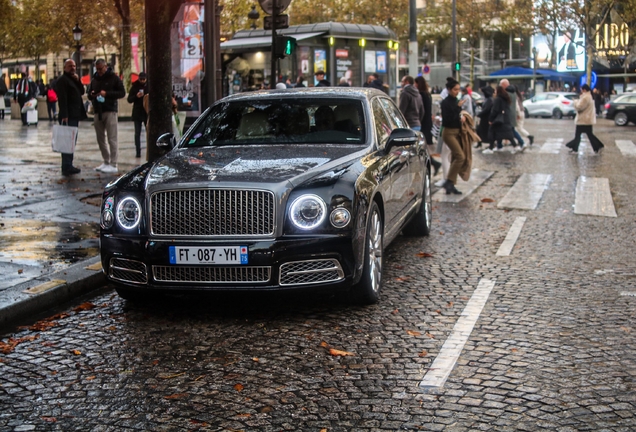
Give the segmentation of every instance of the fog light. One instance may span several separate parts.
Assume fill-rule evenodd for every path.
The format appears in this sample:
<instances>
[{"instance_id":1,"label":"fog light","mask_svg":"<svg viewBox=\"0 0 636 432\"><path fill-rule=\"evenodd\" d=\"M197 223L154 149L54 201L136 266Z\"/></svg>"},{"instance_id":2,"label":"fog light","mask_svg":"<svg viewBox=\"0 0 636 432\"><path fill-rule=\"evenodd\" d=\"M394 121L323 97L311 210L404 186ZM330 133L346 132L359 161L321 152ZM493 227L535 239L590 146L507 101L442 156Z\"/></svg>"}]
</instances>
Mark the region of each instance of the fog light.
<instances>
[{"instance_id":1,"label":"fog light","mask_svg":"<svg viewBox=\"0 0 636 432\"><path fill-rule=\"evenodd\" d=\"M351 214L347 209L343 208L336 208L331 212L330 219L331 224L336 228L342 228L346 227L349 223L351 219Z\"/></svg>"},{"instance_id":2,"label":"fog light","mask_svg":"<svg viewBox=\"0 0 636 432\"><path fill-rule=\"evenodd\" d=\"M107 229L113 228L112 227L114 223L114 216L111 210L107 209L102 212L101 219L101 224L102 228Z\"/></svg>"}]
</instances>

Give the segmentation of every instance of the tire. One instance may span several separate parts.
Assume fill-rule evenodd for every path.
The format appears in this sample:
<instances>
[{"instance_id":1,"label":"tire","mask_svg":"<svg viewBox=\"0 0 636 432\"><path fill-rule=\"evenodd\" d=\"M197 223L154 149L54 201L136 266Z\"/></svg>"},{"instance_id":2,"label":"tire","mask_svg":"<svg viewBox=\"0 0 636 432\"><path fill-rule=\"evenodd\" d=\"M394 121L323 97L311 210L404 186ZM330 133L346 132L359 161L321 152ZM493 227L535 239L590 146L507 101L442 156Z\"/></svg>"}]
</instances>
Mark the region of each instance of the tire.
<instances>
[{"instance_id":1,"label":"tire","mask_svg":"<svg viewBox=\"0 0 636 432\"><path fill-rule=\"evenodd\" d=\"M351 295L352 301L358 304L374 304L379 300L379 296L382 280L383 250L383 222L380 210L376 202L373 202L370 211L366 229L363 272L360 280L352 289Z\"/></svg>"},{"instance_id":2,"label":"tire","mask_svg":"<svg viewBox=\"0 0 636 432\"><path fill-rule=\"evenodd\" d=\"M557 109L556 108L553 112L553 118L557 119L561 119L563 116L563 114L561 110Z\"/></svg>"},{"instance_id":3,"label":"tire","mask_svg":"<svg viewBox=\"0 0 636 432\"><path fill-rule=\"evenodd\" d=\"M422 201L417 213L409 223L404 228L402 233L406 236L411 236L416 237L427 236L430 234L432 219L432 201L431 190L430 169L427 169L422 197Z\"/></svg>"},{"instance_id":4,"label":"tire","mask_svg":"<svg viewBox=\"0 0 636 432\"><path fill-rule=\"evenodd\" d=\"M524 108L524 114L525 118L530 118L530 115L527 109L528 108Z\"/></svg>"},{"instance_id":5,"label":"tire","mask_svg":"<svg viewBox=\"0 0 636 432\"><path fill-rule=\"evenodd\" d=\"M615 125L620 126L625 126L629 123L626 113L622 112L618 112L617 114L616 112L614 119Z\"/></svg>"}]
</instances>

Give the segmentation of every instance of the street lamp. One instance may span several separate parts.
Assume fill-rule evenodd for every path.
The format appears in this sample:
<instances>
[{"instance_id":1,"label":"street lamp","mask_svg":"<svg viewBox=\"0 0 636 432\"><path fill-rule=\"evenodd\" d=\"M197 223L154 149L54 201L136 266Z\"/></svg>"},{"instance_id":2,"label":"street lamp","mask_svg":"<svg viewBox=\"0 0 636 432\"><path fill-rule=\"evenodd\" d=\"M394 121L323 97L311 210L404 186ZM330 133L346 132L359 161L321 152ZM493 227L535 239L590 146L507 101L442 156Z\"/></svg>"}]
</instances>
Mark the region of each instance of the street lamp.
<instances>
[{"instance_id":1,"label":"street lamp","mask_svg":"<svg viewBox=\"0 0 636 432\"><path fill-rule=\"evenodd\" d=\"M251 28L252 29L256 29L257 27L256 22L260 17L260 15L256 9L256 8L255 4L251 6L251 10L248 14L247 17L252 21Z\"/></svg>"},{"instance_id":2,"label":"street lamp","mask_svg":"<svg viewBox=\"0 0 636 432\"><path fill-rule=\"evenodd\" d=\"M536 94L536 79L537 61L537 51L536 47L532 47L533 63L533 93Z\"/></svg>"},{"instance_id":3,"label":"street lamp","mask_svg":"<svg viewBox=\"0 0 636 432\"><path fill-rule=\"evenodd\" d=\"M501 67L502 70L504 67L506 55L506 52L502 50L500 50L499 55Z\"/></svg>"},{"instance_id":4,"label":"street lamp","mask_svg":"<svg viewBox=\"0 0 636 432\"><path fill-rule=\"evenodd\" d=\"M75 26L72 30L73 34L73 37L76 43L76 57L77 55L76 61L77 67L81 72L81 65L80 67L81 60L81 56L80 52L81 48L82 29L80 28L78 23L77 22Z\"/></svg>"}]
</instances>

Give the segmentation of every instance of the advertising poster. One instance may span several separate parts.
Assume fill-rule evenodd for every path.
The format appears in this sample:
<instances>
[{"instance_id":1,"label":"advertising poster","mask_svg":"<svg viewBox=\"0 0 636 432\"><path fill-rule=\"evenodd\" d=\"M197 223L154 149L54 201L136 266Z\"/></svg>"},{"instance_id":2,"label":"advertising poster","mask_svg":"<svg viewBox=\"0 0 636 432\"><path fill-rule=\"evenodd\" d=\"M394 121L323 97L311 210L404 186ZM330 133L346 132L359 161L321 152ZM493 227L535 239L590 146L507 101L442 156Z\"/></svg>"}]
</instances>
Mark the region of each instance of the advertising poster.
<instances>
[{"instance_id":1,"label":"advertising poster","mask_svg":"<svg viewBox=\"0 0 636 432\"><path fill-rule=\"evenodd\" d=\"M387 72L387 55L385 51L376 51L376 61L377 59L376 66L376 72L379 73L383 74Z\"/></svg>"},{"instance_id":2,"label":"advertising poster","mask_svg":"<svg viewBox=\"0 0 636 432\"><path fill-rule=\"evenodd\" d=\"M550 46L547 36L542 34L535 34L532 38L532 46L536 49L537 53L536 54L537 68L549 68L550 61L551 57L551 53ZM534 67L533 63L531 61L531 67Z\"/></svg>"},{"instance_id":3,"label":"advertising poster","mask_svg":"<svg viewBox=\"0 0 636 432\"><path fill-rule=\"evenodd\" d=\"M364 69L365 73L371 73L376 72L376 52L374 51L365 51L364 65Z\"/></svg>"},{"instance_id":4,"label":"advertising poster","mask_svg":"<svg viewBox=\"0 0 636 432\"><path fill-rule=\"evenodd\" d=\"M139 33L131 33L131 37L132 59L132 73L139 74L141 71L140 67L139 48Z\"/></svg>"},{"instance_id":5,"label":"advertising poster","mask_svg":"<svg viewBox=\"0 0 636 432\"><path fill-rule=\"evenodd\" d=\"M179 111L186 111L188 117L198 117L201 112L201 82L203 71L203 45L204 41L203 32L204 9L201 3L189 1L182 5L172 25L171 31L172 47L172 62L173 88Z\"/></svg>"},{"instance_id":6,"label":"advertising poster","mask_svg":"<svg viewBox=\"0 0 636 432\"><path fill-rule=\"evenodd\" d=\"M557 71L562 72L577 72L585 70L585 34L578 29L576 30L557 35L556 44L556 51L557 55L556 59Z\"/></svg>"},{"instance_id":7,"label":"advertising poster","mask_svg":"<svg viewBox=\"0 0 636 432\"><path fill-rule=\"evenodd\" d=\"M314 73L320 70L325 71L323 72L328 73L326 60L327 56L327 51L322 49L314 49ZM318 81L314 78L314 85L317 85Z\"/></svg>"},{"instance_id":8,"label":"advertising poster","mask_svg":"<svg viewBox=\"0 0 636 432\"><path fill-rule=\"evenodd\" d=\"M349 50L345 49L336 49L335 56L336 54L336 74L337 82L339 83L341 78L344 77L349 85L352 85L352 80L353 72L351 68L353 63L349 58Z\"/></svg>"}]
</instances>

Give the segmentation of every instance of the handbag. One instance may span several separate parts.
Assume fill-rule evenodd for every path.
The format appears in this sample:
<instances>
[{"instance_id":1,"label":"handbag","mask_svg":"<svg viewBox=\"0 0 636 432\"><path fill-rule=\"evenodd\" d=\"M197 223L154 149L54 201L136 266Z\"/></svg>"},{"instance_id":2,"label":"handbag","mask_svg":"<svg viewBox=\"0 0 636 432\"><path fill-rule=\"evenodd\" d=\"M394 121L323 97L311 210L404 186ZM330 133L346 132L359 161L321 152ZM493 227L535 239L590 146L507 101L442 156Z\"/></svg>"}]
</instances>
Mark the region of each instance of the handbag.
<instances>
[{"instance_id":1,"label":"handbag","mask_svg":"<svg viewBox=\"0 0 636 432\"><path fill-rule=\"evenodd\" d=\"M78 127L65 125L55 124L53 128L51 146L52 144L52 152L67 153L71 154L74 153L78 131Z\"/></svg>"},{"instance_id":2,"label":"handbag","mask_svg":"<svg viewBox=\"0 0 636 432\"><path fill-rule=\"evenodd\" d=\"M502 110L495 118L492 124L493 126L500 125L504 124L506 120L507 115L505 110Z\"/></svg>"}]
</instances>

